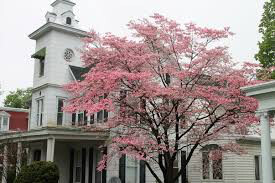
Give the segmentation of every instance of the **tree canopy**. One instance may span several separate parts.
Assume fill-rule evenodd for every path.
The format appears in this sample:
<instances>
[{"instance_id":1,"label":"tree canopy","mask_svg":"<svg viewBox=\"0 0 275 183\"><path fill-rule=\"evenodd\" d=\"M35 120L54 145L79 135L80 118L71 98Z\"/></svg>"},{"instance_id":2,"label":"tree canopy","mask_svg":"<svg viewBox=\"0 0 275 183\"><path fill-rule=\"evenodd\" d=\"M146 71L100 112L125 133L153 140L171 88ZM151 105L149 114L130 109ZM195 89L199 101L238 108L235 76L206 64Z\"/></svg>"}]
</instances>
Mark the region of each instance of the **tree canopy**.
<instances>
[{"instance_id":1,"label":"tree canopy","mask_svg":"<svg viewBox=\"0 0 275 183\"><path fill-rule=\"evenodd\" d=\"M28 109L29 107L29 101L30 103L32 93L31 88L26 88L28 89L18 89L15 91L13 91L9 92L9 93L4 100L4 106L6 107L21 108Z\"/></svg>"},{"instance_id":2,"label":"tree canopy","mask_svg":"<svg viewBox=\"0 0 275 183\"><path fill-rule=\"evenodd\" d=\"M264 3L264 10L261 21L259 27L259 31L262 35L262 40L258 43L259 47L259 51L255 56L256 60L257 60L262 64L263 68L267 68L274 67L275 65L275 2L274 0L270 0ZM273 71L272 75L270 72L271 78L275 79L275 71Z\"/></svg>"},{"instance_id":3,"label":"tree canopy","mask_svg":"<svg viewBox=\"0 0 275 183\"><path fill-rule=\"evenodd\" d=\"M85 111L89 115L107 110L110 114L106 122L99 125L92 126L87 130L105 130L112 133L108 143L108 153L99 164L99 169L104 169L106 164L115 154L128 156L144 161L148 169L159 183L174 183L184 170L184 166L188 164L196 149L211 141L218 141L224 137L249 134L250 126L259 123L254 114L257 107L257 101L245 95L240 88L255 83L251 78L255 75L254 64L245 63L240 69L232 60L228 52L228 48L222 45L222 40L232 35L228 27L220 30L200 27L191 23L181 26L176 21L168 19L158 14L149 18L137 21L131 21L128 25L129 29L133 31L133 37L119 37L108 33L102 36L92 31L85 41L86 45L83 51L82 56L85 66L91 68L89 72L85 74L84 80L69 84L65 87L72 95L70 103L65 109L70 112ZM189 147L189 152L186 159L186 164L181 167L177 173L173 172L173 164L180 152ZM232 142L221 145L223 150L235 150L236 145ZM162 173L161 177L154 169L159 169Z\"/></svg>"}]
</instances>

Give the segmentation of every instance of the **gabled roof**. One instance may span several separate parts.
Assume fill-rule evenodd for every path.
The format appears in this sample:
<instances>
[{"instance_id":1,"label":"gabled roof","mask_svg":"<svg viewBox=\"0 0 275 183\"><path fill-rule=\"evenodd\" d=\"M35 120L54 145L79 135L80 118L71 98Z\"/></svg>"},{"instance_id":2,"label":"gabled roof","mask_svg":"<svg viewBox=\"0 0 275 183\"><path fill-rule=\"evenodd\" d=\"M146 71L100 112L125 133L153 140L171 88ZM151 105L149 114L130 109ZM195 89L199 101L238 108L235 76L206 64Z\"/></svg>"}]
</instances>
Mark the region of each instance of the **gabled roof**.
<instances>
[{"instance_id":1,"label":"gabled roof","mask_svg":"<svg viewBox=\"0 0 275 183\"><path fill-rule=\"evenodd\" d=\"M69 67L73 76L75 80L80 81L84 80L83 74L87 73L90 69L88 68L84 68L71 65L69 65Z\"/></svg>"},{"instance_id":2,"label":"gabled roof","mask_svg":"<svg viewBox=\"0 0 275 183\"><path fill-rule=\"evenodd\" d=\"M10 114L4 111L0 111L0 116L10 117Z\"/></svg>"}]
</instances>

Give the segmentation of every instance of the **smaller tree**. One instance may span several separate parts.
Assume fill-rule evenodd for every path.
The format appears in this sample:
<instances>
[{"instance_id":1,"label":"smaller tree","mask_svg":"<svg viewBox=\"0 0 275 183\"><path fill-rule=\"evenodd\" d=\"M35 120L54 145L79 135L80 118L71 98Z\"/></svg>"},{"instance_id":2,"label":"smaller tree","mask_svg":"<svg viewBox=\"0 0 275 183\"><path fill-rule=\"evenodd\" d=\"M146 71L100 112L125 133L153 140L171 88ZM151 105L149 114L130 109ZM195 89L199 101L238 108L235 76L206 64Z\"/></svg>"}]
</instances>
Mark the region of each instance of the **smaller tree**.
<instances>
[{"instance_id":1,"label":"smaller tree","mask_svg":"<svg viewBox=\"0 0 275 183\"><path fill-rule=\"evenodd\" d=\"M59 177L59 171L57 165L52 162L48 162L40 161L39 162L35 162L30 165L26 166L24 166L21 170L21 171L16 178L15 182L13 183L58 183Z\"/></svg>"},{"instance_id":2,"label":"smaller tree","mask_svg":"<svg viewBox=\"0 0 275 183\"><path fill-rule=\"evenodd\" d=\"M15 91L11 91L6 97L4 101L4 106L6 107L21 108L28 109L29 107L28 103L31 99L32 92L30 87L26 89L18 89Z\"/></svg>"}]
</instances>

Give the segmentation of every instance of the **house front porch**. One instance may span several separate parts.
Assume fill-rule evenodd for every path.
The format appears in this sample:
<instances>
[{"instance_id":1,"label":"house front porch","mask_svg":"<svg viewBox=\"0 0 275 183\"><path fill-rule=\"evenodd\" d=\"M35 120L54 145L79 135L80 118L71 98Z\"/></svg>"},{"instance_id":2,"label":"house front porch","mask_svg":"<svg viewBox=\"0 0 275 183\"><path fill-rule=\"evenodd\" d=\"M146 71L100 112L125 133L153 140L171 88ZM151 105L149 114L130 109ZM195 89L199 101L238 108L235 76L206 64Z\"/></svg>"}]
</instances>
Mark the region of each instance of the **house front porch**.
<instances>
[{"instance_id":1,"label":"house front porch","mask_svg":"<svg viewBox=\"0 0 275 183\"><path fill-rule=\"evenodd\" d=\"M17 144L17 167L21 167L21 157L22 147L27 147L27 160L28 164L34 161L51 161L56 163L59 169L60 179L59 183L106 183L106 171L100 172L96 171L96 167L104 152L100 148L108 138L108 134L104 132L85 132L77 128L53 127L44 127L40 129L31 130L27 132L15 133L7 133L0 136L0 143L4 145L4 153L3 166L8 166L7 155L9 151L7 144L12 142ZM6 183L7 172L3 171L2 179L2 183ZM20 170L18 168L17 174ZM107 152L107 149L103 150Z\"/></svg>"}]
</instances>

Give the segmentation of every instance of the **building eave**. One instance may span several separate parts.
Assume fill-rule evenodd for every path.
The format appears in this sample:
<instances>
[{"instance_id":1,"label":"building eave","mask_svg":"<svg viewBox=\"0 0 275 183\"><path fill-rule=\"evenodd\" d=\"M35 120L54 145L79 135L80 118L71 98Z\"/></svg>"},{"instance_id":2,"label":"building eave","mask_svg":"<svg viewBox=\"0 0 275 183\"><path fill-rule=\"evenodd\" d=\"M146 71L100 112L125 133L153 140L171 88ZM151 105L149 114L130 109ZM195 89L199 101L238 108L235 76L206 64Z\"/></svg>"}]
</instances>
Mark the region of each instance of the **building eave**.
<instances>
[{"instance_id":1,"label":"building eave","mask_svg":"<svg viewBox=\"0 0 275 183\"><path fill-rule=\"evenodd\" d=\"M88 36L88 32L78 29L68 26L55 23L51 22L48 22L41 27L29 35L29 38L33 40L37 40L38 39L45 34L52 30L54 30L67 33L76 35L80 37L86 37Z\"/></svg>"},{"instance_id":2,"label":"building eave","mask_svg":"<svg viewBox=\"0 0 275 183\"><path fill-rule=\"evenodd\" d=\"M44 128L34 129L24 132L8 132L0 134L0 144L2 143L9 142L28 141L32 141L45 140L49 138L54 138L57 140L71 140L69 139L76 140L81 140L100 141L104 141L108 139L109 137L109 133L107 132L88 132L84 131L79 128L59 127L42 127Z\"/></svg>"},{"instance_id":3,"label":"building eave","mask_svg":"<svg viewBox=\"0 0 275 183\"><path fill-rule=\"evenodd\" d=\"M0 107L0 111L16 112L23 112L28 113L29 111L29 109L16 108L6 107Z\"/></svg>"},{"instance_id":4,"label":"building eave","mask_svg":"<svg viewBox=\"0 0 275 183\"><path fill-rule=\"evenodd\" d=\"M247 96L252 96L264 94L268 93L275 92L275 80L274 80L272 81L271 81L255 85L251 86L244 87L240 88L245 92Z\"/></svg>"},{"instance_id":5,"label":"building eave","mask_svg":"<svg viewBox=\"0 0 275 183\"><path fill-rule=\"evenodd\" d=\"M40 86L36 87L32 89L32 92L38 91L44 88L49 87L60 88L64 87L64 86L56 84L53 84L48 83L44 84Z\"/></svg>"}]
</instances>

